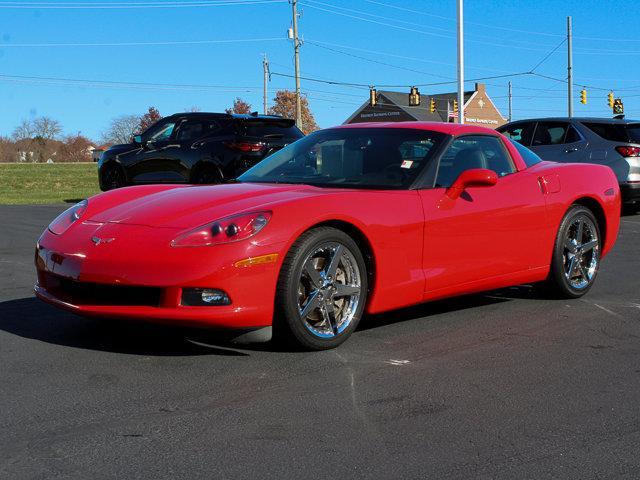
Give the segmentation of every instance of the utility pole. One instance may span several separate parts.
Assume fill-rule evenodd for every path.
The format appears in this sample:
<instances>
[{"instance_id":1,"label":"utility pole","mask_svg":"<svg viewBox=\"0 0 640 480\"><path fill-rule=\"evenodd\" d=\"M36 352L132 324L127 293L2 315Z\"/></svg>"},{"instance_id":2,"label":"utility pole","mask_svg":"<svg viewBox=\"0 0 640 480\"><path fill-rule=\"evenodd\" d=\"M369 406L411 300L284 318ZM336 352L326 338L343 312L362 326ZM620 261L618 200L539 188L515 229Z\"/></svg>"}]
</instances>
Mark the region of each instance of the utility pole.
<instances>
[{"instance_id":1,"label":"utility pole","mask_svg":"<svg viewBox=\"0 0 640 480\"><path fill-rule=\"evenodd\" d=\"M512 83L510 80L508 83L508 121L511 122L512 120Z\"/></svg>"},{"instance_id":2,"label":"utility pole","mask_svg":"<svg viewBox=\"0 0 640 480\"><path fill-rule=\"evenodd\" d=\"M567 20L567 41L568 61L567 65L568 99L568 117L573 117L573 83L572 60L572 17L568 15Z\"/></svg>"},{"instance_id":3,"label":"utility pole","mask_svg":"<svg viewBox=\"0 0 640 480\"><path fill-rule=\"evenodd\" d=\"M292 5L293 23L294 60L295 78L296 111L296 126L302 130L302 125L300 83L299 51L300 45L298 34L298 23L297 4L298 0L291 0Z\"/></svg>"},{"instance_id":4,"label":"utility pole","mask_svg":"<svg viewBox=\"0 0 640 480\"><path fill-rule=\"evenodd\" d=\"M268 61L267 54L264 54L263 61L263 112L266 116L268 108L268 96L267 85L269 77L269 65Z\"/></svg>"},{"instance_id":5,"label":"utility pole","mask_svg":"<svg viewBox=\"0 0 640 480\"><path fill-rule=\"evenodd\" d=\"M464 122L464 49L463 26L463 0L457 0L457 37L458 77L458 122L463 125Z\"/></svg>"}]
</instances>

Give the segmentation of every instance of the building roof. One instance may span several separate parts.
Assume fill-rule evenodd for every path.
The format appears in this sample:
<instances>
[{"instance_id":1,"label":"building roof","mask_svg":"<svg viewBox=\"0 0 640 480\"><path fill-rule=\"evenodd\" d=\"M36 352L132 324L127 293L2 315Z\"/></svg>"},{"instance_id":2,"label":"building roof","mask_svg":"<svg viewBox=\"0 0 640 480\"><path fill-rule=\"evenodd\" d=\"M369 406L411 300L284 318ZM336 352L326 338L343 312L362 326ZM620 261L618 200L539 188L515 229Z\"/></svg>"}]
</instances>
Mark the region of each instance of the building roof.
<instances>
[{"instance_id":1,"label":"building roof","mask_svg":"<svg viewBox=\"0 0 640 480\"><path fill-rule=\"evenodd\" d=\"M408 128L413 129L434 131L453 135L457 135L465 133L497 133L494 129L486 127L474 125L449 122L435 121L431 122L423 121L411 121L407 122L368 122L345 124L335 128L346 129L371 128L382 129L397 129Z\"/></svg>"},{"instance_id":2,"label":"building roof","mask_svg":"<svg viewBox=\"0 0 640 480\"><path fill-rule=\"evenodd\" d=\"M398 107L417 121L448 121L448 108L452 110L454 100L457 100L457 92L429 95L421 94L421 102L419 106L409 106L409 92L385 91L377 90L377 105L373 108L378 108L383 109L387 106L391 106ZM361 110L369 105L368 99L344 123L348 123L359 114ZM476 92L474 91L468 91L464 93L464 102L467 103ZM432 97L436 102L436 112L430 113L430 101Z\"/></svg>"}]
</instances>

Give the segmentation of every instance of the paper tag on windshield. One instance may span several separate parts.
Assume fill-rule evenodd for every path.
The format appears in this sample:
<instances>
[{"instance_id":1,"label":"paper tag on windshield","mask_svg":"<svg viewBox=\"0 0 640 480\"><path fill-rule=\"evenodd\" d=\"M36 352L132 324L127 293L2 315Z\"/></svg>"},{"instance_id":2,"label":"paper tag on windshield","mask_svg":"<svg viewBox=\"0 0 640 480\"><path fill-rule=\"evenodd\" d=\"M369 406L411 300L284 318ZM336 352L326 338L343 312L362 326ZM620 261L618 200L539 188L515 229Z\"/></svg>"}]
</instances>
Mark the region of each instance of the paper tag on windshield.
<instances>
[{"instance_id":1,"label":"paper tag on windshield","mask_svg":"<svg viewBox=\"0 0 640 480\"><path fill-rule=\"evenodd\" d=\"M404 160L401 165L401 168L410 169L413 163L413 161L409 160Z\"/></svg>"}]
</instances>

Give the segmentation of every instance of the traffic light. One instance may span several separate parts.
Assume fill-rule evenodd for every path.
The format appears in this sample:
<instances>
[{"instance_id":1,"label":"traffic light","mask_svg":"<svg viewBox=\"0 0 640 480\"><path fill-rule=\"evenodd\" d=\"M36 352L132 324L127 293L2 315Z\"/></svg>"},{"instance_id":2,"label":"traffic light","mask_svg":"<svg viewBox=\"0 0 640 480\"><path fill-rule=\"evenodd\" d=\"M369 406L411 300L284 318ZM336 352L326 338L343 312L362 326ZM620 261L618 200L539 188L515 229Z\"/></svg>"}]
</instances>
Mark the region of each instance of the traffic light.
<instances>
[{"instance_id":1,"label":"traffic light","mask_svg":"<svg viewBox=\"0 0 640 480\"><path fill-rule=\"evenodd\" d=\"M377 102L377 92L375 88L371 87L370 90L370 101L369 99L370 106L376 106Z\"/></svg>"},{"instance_id":2,"label":"traffic light","mask_svg":"<svg viewBox=\"0 0 640 480\"><path fill-rule=\"evenodd\" d=\"M607 96L608 100L608 104L609 108L613 108L614 104L614 95L612 91L610 91Z\"/></svg>"},{"instance_id":3,"label":"traffic light","mask_svg":"<svg viewBox=\"0 0 640 480\"><path fill-rule=\"evenodd\" d=\"M616 98L614 101L613 106L613 114L616 115L623 115L624 113L624 109L622 100L620 98Z\"/></svg>"},{"instance_id":4,"label":"traffic light","mask_svg":"<svg viewBox=\"0 0 640 480\"><path fill-rule=\"evenodd\" d=\"M580 102L583 104L587 104L587 91L583 88L580 93Z\"/></svg>"},{"instance_id":5,"label":"traffic light","mask_svg":"<svg viewBox=\"0 0 640 480\"><path fill-rule=\"evenodd\" d=\"M431 98L430 103L430 113L435 113L436 111L436 102L434 98Z\"/></svg>"},{"instance_id":6,"label":"traffic light","mask_svg":"<svg viewBox=\"0 0 640 480\"><path fill-rule=\"evenodd\" d=\"M458 102L457 100L453 100L453 111L454 113L458 113Z\"/></svg>"},{"instance_id":7,"label":"traffic light","mask_svg":"<svg viewBox=\"0 0 640 480\"><path fill-rule=\"evenodd\" d=\"M411 87L410 93L409 96L409 106L419 106L420 104L420 94L417 87Z\"/></svg>"}]
</instances>

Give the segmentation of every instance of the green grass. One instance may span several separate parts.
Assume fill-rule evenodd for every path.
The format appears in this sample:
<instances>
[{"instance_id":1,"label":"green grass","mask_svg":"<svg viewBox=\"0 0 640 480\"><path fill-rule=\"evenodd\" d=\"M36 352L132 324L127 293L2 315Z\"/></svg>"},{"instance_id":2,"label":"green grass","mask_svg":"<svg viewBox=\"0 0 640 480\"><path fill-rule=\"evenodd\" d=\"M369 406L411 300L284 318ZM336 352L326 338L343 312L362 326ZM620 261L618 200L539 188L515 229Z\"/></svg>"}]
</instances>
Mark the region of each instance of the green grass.
<instances>
[{"instance_id":1,"label":"green grass","mask_svg":"<svg viewBox=\"0 0 640 480\"><path fill-rule=\"evenodd\" d=\"M96 163L69 163L47 164L19 163L0 163L0 204L37 204L60 203L64 202L71 203L98 193L99 189Z\"/></svg>"}]
</instances>

